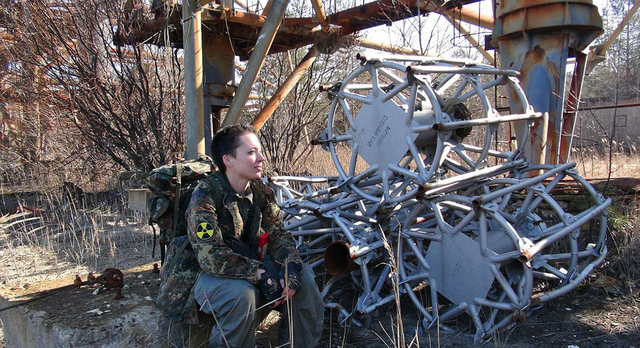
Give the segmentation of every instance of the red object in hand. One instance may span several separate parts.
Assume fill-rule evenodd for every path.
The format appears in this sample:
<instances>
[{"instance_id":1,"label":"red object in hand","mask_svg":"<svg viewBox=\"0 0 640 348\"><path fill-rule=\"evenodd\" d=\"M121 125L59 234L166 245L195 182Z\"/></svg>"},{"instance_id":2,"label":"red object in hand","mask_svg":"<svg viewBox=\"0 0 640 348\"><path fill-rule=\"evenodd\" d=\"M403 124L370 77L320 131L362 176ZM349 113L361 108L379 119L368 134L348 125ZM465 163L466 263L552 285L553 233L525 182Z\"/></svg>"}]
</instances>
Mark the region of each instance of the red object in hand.
<instances>
[{"instance_id":1,"label":"red object in hand","mask_svg":"<svg viewBox=\"0 0 640 348\"><path fill-rule=\"evenodd\" d=\"M267 250L269 239L269 234L267 233L263 233L263 234L259 236L259 240L258 249L257 248L258 259L261 260L267 254Z\"/></svg>"}]
</instances>

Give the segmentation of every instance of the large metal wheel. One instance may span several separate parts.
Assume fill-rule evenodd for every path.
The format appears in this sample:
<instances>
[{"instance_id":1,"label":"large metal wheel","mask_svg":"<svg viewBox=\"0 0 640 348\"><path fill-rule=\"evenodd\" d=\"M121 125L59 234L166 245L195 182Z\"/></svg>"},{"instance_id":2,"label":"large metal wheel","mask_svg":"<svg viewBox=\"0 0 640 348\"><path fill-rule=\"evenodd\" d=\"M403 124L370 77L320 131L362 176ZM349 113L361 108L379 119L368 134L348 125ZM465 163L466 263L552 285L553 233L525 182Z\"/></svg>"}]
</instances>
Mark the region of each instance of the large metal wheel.
<instances>
[{"instance_id":1,"label":"large metal wheel","mask_svg":"<svg viewBox=\"0 0 640 348\"><path fill-rule=\"evenodd\" d=\"M510 152L492 151L498 124L515 120L531 120L540 116L529 107L512 71L501 70L467 61L415 58L404 58L400 60L369 60L338 84L327 90L332 101L329 112L328 125L319 142L330 152L341 180L350 190L370 201L393 205L414 197L425 183L437 181L451 174L463 174L509 161L514 155ZM524 115L501 115L491 105L487 92L500 85L508 85L519 98ZM474 143L464 142L466 138L475 139Z\"/></svg>"}]
</instances>

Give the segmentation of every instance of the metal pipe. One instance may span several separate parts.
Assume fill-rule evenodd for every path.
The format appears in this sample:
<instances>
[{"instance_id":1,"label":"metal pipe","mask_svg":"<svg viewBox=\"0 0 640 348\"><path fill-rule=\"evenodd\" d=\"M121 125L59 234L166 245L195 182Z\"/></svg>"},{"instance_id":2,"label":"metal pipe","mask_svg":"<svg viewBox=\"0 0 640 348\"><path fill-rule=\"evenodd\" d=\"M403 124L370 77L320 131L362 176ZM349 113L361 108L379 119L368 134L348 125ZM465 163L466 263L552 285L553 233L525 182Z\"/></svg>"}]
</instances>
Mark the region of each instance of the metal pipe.
<instances>
[{"instance_id":1,"label":"metal pipe","mask_svg":"<svg viewBox=\"0 0 640 348\"><path fill-rule=\"evenodd\" d=\"M570 283L562 287L541 296L537 300L541 302L545 302L565 294L572 290L579 284L598 266L604 261L604 259L607 254L607 249L606 246L600 256L594 261L587 266L586 268L570 281Z\"/></svg>"},{"instance_id":2,"label":"metal pipe","mask_svg":"<svg viewBox=\"0 0 640 348\"><path fill-rule=\"evenodd\" d=\"M187 144L185 158L190 159L195 159L201 154L205 154L203 98L202 42L201 29L201 13L197 5L198 0L186 0L182 8L183 30L184 34L183 43L184 47L185 83L186 127L186 140Z\"/></svg>"},{"instance_id":3,"label":"metal pipe","mask_svg":"<svg viewBox=\"0 0 640 348\"><path fill-rule=\"evenodd\" d=\"M532 186L545 180L546 179L564 171L573 168L575 165L575 163L568 163L561 165L559 165L542 174L532 178L524 180L520 183L491 192L480 196L472 197L471 200L476 204L480 204L491 201L497 198L502 197L507 194L519 190Z\"/></svg>"},{"instance_id":4,"label":"metal pipe","mask_svg":"<svg viewBox=\"0 0 640 348\"><path fill-rule=\"evenodd\" d=\"M288 0L274 0L264 24L260 32L260 34L252 53L246 70L234 98L222 124L223 127L237 123L240 117L242 109L246 102L251 90L275 37L278 28L284 15Z\"/></svg>"},{"instance_id":5,"label":"metal pipe","mask_svg":"<svg viewBox=\"0 0 640 348\"><path fill-rule=\"evenodd\" d=\"M577 219L562 229L547 238L539 241L533 246L522 253L521 259L523 262L527 262L543 249L559 239L563 238L565 236L604 211L604 210L608 208L612 201L609 197L605 202L598 206L592 208L587 211L588 213Z\"/></svg>"},{"instance_id":6,"label":"metal pipe","mask_svg":"<svg viewBox=\"0 0 640 348\"><path fill-rule=\"evenodd\" d=\"M406 68L407 73L417 73L419 74L423 73L427 74L434 73L445 73L468 74L488 74L512 76L518 76L521 74L514 70L507 70L495 68L487 66L472 66L464 67L431 65L427 66L417 65L411 65Z\"/></svg>"},{"instance_id":7,"label":"metal pipe","mask_svg":"<svg viewBox=\"0 0 640 348\"><path fill-rule=\"evenodd\" d=\"M353 260L349 250L349 244L343 241L338 241L330 244L326 249L324 254L325 266L329 275L335 276L355 270L358 266Z\"/></svg>"},{"instance_id":8,"label":"metal pipe","mask_svg":"<svg viewBox=\"0 0 640 348\"><path fill-rule=\"evenodd\" d=\"M286 97L297 83L304 75L306 71L310 68L319 53L317 49L313 45L299 64L295 68L285 81L269 100L265 106L255 118L252 123L257 132L271 116L275 110Z\"/></svg>"},{"instance_id":9,"label":"metal pipe","mask_svg":"<svg viewBox=\"0 0 640 348\"><path fill-rule=\"evenodd\" d=\"M317 19L321 26L322 30L322 32L327 33L329 32L329 24L327 21L326 15L323 9L322 4L319 0L311 0L311 3L314 10L316 19Z\"/></svg>"},{"instance_id":10,"label":"metal pipe","mask_svg":"<svg viewBox=\"0 0 640 348\"><path fill-rule=\"evenodd\" d=\"M454 129L465 128L471 126L496 124L506 122L518 121L523 120L531 120L543 117L542 113L537 112L532 114L518 114L502 116L491 118L473 119L460 121L456 121L445 123L437 123L432 126L434 130L441 131L456 130ZM412 130L416 131L421 131L425 126L416 126Z\"/></svg>"}]
</instances>

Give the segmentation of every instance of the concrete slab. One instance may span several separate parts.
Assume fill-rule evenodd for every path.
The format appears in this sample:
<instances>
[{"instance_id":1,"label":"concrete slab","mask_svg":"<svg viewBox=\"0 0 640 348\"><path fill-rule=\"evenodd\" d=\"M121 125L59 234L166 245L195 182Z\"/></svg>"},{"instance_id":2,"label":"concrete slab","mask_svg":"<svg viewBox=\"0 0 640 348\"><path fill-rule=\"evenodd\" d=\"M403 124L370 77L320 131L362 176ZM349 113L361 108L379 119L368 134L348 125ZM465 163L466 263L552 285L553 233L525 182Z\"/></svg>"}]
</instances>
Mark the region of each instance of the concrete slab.
<instances>
[{"instance_id":1,"label":"concrete slab","mask_svg":"<svg viewBox=\"0 0 640 348\"><path fill-rule=\"evenodd\" d=\"M152 265L147 265L123 271L125 287L122 292L124 299L114 300L115 290L101 290L85 286L78 288L67 286L73 283L73 279L61 279L30 286L26 288L0 288L0 308L34 299L40 298L16 307L0 312L6 347L18 348L25 347L51 348L64 347L191 347L206 346L211 323L195 326L174 324L155 308L154 302L159 286L159 275L152 272Z\"/></svg>"}]
</instances>

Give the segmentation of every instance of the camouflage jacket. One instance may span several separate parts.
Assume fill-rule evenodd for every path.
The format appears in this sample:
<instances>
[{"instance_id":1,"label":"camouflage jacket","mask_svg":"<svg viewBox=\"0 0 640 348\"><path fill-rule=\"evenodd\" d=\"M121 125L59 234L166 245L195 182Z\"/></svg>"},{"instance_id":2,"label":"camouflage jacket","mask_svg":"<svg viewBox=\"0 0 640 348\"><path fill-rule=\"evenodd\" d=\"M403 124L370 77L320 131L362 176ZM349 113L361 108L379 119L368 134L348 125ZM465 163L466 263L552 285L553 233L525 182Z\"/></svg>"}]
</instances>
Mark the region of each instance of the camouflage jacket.
<instances>
[{"instance_id":1,"label":"camouflage jacket","mask_svg":"<svg viewBox=\"0 0 640 348\"><path fill-rule=\"evenodd\" d=\"M256 284L256 274L261 262L235 253L225 244L224 237L232 236L242 241L252 249L257 250L260 234L269 233L269 240L267 251L277 262L283 265L289 262L301 263L292 235L285 230L279 207L270 188L259 180L252 181L250 186L243 198L235 192L222 172L216 172L199 182L193 192L185 216L187 224L187 236L190 243L182 252L177 252L180 238L176 238L171 244L167 253L167 259L175 258L176 262L162 277L161 288L156 303L163 312L173 320L182 320L190 324L198 324L197 306L193 292L193 286L199 273L203 271L218 277L243 279ZM174 252L183 255L173 256Z\"/></svg>"},{"instance_id":2,"label":"camouflage jacket","mask_svg":"<svg viewBox=\"0 0 640 348\"><path fill-rule=\"evenodd\" d=\"M186 214L188 236L199 263L203 271L218 277L244 279L254 284L257 282L256 275L260 262L233 252L224 242L224 238L230 236L242 241L252 249L257 251L260 234L269 233L269 241L267 251L278 263L301 262L295 247L295 242L291 234L285 230L279 207L270 188L261 181L254 179L244 196L237 195L222 172L217 172L202 180L193 192ZM218 190L212 186L218 184ZM219 193L224 197L215 197Z\"/></svg>"}]
</instances>

